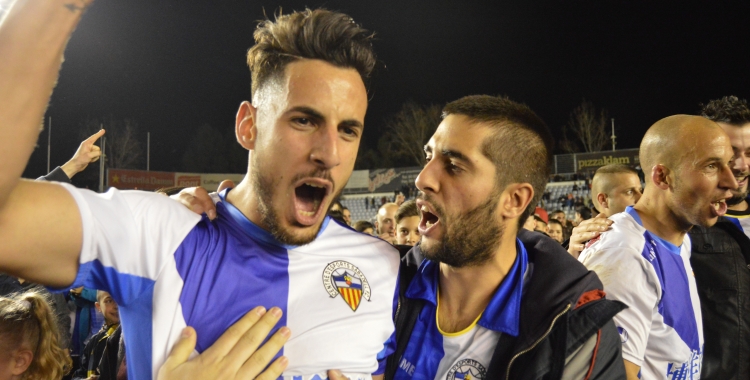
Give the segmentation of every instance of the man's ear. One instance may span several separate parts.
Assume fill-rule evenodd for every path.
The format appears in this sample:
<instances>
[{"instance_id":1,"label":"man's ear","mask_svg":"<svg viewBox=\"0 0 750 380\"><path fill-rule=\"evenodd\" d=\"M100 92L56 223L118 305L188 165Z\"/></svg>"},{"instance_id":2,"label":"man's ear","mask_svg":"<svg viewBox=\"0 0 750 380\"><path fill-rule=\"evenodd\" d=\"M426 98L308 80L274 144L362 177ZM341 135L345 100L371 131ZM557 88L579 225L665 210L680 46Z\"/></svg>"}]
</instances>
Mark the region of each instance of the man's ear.
<instances>
[{"instance_id":1,"label":"man's ear","mask_svg":"<svg viewBox=\"0 0 750 380\"><path fill-rule=\"evenodd\" d=\"M23 374L28 368L32 362L33 358L33 351L26 349L20 349L13 354L11 373L16 376Z\"/></svg>"},{"instance_id":2,"label":"man's ear","mask_svg":"<svg viewBox=\"0 0 750 380\"><path fill-rule=\"evenodd\" d=\"M597 210L602 213L604 210L609 208L607 195L603 193L598 193L596 197L596 201L600 204L601 210Z\"/></svg>"},{"instance_id":3,"label":"man's ear","mask_svg":"<svg viewBox=\"0 0 750 380\"><path fill-rule=\"evenodd\" d=\"M529 205L534 195L533 187L528 183L512 183L506 187L500 197L500 203L498 208L501 214L504 219L516 219L521 216Z\"/></svg>"},{"instance_id":4,"label":"man's ear","mask_svg":"<svg viewBox=\"0 0 750 380\"><path fill-rule=\"evenodd\" d=\"M654 184L658 187L663 190L668 190L672 185L671 170L662 164L656 164L652 169L651 174L651 178Z\"/></svg>"},{"instance_id":5,"label":"man's ear","mask_svg":"<svg viewBox=\"0 0 750 380\"><path fill-rule=\"evenodd\" d=\"M96 310L103 314L102 310L101 309L100 303L97 301L96 303L95 301L95 306Z\"/></svg>"},{"instance_id":6,"label":"man's ear","mask_svg":"<svg viewBox=\"0 0 750 380\"><path fill-rule=\"evenodd\" d=\"M257 116L257 110L248 100L241 103L236 116L235 129L237 141L242 147L248 150L254 150L257 136L257 128L256 124Z\"/></svg>"}]
</instances>

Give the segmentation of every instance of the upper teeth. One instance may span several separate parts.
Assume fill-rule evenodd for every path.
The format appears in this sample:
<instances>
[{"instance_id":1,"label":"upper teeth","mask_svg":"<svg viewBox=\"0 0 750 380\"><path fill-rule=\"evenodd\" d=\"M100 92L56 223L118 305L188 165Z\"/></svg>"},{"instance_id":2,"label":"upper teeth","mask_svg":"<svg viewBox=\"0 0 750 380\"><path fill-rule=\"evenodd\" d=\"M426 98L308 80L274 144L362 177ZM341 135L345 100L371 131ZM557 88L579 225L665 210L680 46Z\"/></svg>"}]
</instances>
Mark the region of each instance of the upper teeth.
<instances>
[{"instance_id":1,"label":"upper teeth","mask_svg":"<svg viewBox=\"0 0 750 380\"><path fill-rule=\"evenodd\" d=\"M424 212L429 212L428 208L427 207L423 205L421 208L421 211Z\"/></svg>"},{"instance_id":2,"label":"upper teeth","mask_svg":"<svg viewBox=\"0 0 750 380\"><path fill-rule=\"evenodd\" d=\"M325 186L316 184L314 183L306 182L305 184L312 187L321 188L325 188Z\"/></svg>"}]
</instances>

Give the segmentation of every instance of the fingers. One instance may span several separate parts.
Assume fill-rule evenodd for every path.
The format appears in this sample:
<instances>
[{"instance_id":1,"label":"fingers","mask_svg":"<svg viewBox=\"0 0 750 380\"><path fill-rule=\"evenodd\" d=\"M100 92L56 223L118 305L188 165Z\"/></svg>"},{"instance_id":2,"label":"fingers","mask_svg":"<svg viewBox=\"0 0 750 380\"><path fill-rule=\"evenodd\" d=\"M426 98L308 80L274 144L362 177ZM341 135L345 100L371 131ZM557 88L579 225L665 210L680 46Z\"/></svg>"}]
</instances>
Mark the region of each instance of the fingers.
<instances>
[{"instance_id":1,"label":"fingers","mask_svg":"<svg viewBox=\"0 0 750 380\"><path fill-rule=\"evenodd\" d=\"M229 368L242 368L244 364L248 364L247 370L249 373L252 369L256 369L256 374L262 370L270 361L280 349L286 341L289 335L288 328L284 328L280 336L276 336L282 329L274 335L275 340L268 349L262 349L258 350L258 348L278 322L282 315L282 311L277 307L273 307L243 334L232 350L227 356L227 364Z\"/></svg>"},{"instance_id":2,"label":"fingers","mask_svg":"<svg viewBox=\"0 0 750 380\"><path fill-rule=\"evenodd\" d=\"M329 370L328 373L328 379L331 380L349 380L349 378L343 375L341 371L339 370Z\"/></svg>"},{"instance_id":3,"label":"fingers","mask_svg":"<svg viewBox=\"0 0 750 380\"><path fill-rule=\"evenodd\" d=\"M181 192L170 197L171 198L179 202L197 214L205 214L212 220L216 218L216 209L212 199L204 188L200 187L185 188Z\"/></svg>"},{"instance_id":4,"label":"fingers","mask_svg":"<svg viewBox=\"0 0 750 380\"><path fill-rule=\"evenodd\" d=\"M261 374L254 379L259 380L274 380L279 378L288 365L288 360L285 356L281 356L276 360Z\"/></svg>"},{"instance_id":5,"label":"fingers","mask_svg":"<svg viewBox=\"0 0 750 380\"><path fill-rule=\"evenodd\" d=\"M292 331L287 327L281 327L278 331L255 352L242 366L240 373L240 378L255 378L279 352L290 337ZM275 380L285 368L287 360L277 364L278 360L273 363L277 365L277 368L269 372L270 368L263 373ZM275 373L278 368L280 373ZM242 343L241 341L238 346Z\"/></svg>"},{"instance_id":6,"label":"fingers","mask_svg":"<svg viewBox=\"0 0 750 380\"><path fill-rule=\"evenodd\" d=\"M105 130L101 129L94 134L83 141L83 144L91 144L93 145L96 141L97 140L105 134Z\"/></svg>"},{"instance_id":7,"label":"fingers","mask_svg":"<svg viewBox=\"0 0 750 380\"><path fill-rule=\"evenodd\" d=\"M221 182L217 190L217 192L220 192L228 188L233 188L235 187L235 183L231 180L225 180Z\"/></svg>"},{"instance_id":8,"label":"fingers","mask_svg":"<svg viewBox=\"0 0 750 380\"><path fill-rule=\"evenodd\" d=\"M586 246L583 244L572 244L572 242L569 246L568 251L573 257L577 259L584 248Z\"/></svg>"},{"instance_id":9,"label":"fingers","mask_svg":"<svg viewBox=\"0 0 750 380\"><path fill-rule=\"evenodd\" d=\"M169 372L175 369L179 365L187 361L190 355L194 349L196 344L196 335L195 330L191 327L186 327L182 332L180 338L174 346L163 366L161 367L160 372L165 371Z\"/></svg>"},{"instance_id":10,"label":"fingers","mask_svg":"<svg viewBox=\"0 0 750 380\"><path fill-rule=\"evenodd\" d=\"M242 336L266 314L266 309L262 306L258 306L246 314L232 326L225 331L213 345L204 351L203 356L209 360L219 360L227 356Z\"/></svg>"}]
</instances>

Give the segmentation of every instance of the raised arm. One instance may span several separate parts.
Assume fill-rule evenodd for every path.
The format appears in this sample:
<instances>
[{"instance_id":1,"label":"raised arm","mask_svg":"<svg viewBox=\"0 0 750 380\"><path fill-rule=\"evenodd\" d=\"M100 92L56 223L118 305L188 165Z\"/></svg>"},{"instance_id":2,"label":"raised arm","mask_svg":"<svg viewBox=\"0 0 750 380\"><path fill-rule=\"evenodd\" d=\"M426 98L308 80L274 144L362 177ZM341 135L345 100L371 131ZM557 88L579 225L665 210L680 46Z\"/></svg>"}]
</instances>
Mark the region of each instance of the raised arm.
<instances>
[{"instance_id":1,"label":"raised arm","mask_svg":"<svg viewBox=\"0 0 750 380\"><path fill-rule=\"evenodd\" d=\"M65 47L83 12L93 0L17 0L0 25L0 115L0 151L4 152L0 164L0 241L0 270L34 281L51 285L64 286L73 281L77 268L77 259L81 246L82 237L80 216L73 198L61 187L54 184L24 181L20 179L36 143L42 119L57 79Z\"/></svg>"}]
</instances>

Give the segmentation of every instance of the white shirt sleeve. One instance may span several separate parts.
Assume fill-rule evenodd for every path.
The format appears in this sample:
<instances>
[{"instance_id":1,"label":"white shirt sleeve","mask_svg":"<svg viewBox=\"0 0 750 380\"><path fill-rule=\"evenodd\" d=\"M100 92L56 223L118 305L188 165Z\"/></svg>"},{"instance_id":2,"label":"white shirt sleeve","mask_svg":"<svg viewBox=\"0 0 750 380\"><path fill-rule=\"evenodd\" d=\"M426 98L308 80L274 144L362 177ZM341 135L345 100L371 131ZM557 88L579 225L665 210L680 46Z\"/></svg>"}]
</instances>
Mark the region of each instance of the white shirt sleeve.
<instances>
[{"instance_id":1,"label":"white shirt sleeve","mask_svg":"<svg viewBox=\"0 0 750 380\"><path fill-rule=\"evenodd\" d=\"M623 358L639 366L643 363L650 330L651 332L653 315L658 312L658 302L661 290L652 268L645 258L631 248L617 247L608 247L600 250L592 249L582 263L588 268L596 272L603 284L607 299L617 300L625 304L629 307L613 317L622 341Z\"/></svg>"},{"instance_id":2,"label":"white shirt sleeve","mask_svg":"<svg viewBox=\"0 0 750 380\"><path fill-rule=\"evenodd\" d=\"M152 285L167 262L173 259L173 254L187 235L200 220L201 216L194 213L178 202L159 194L140 191L121 191L114 188L103 194L76 188L67 184L61 184L70 192L77 204L81 215L83 234L83 242L79 260L79 267L76 279L71 287L83 286L108 291L119 304L126 305Z\"/></svg>"}]
</instances>

